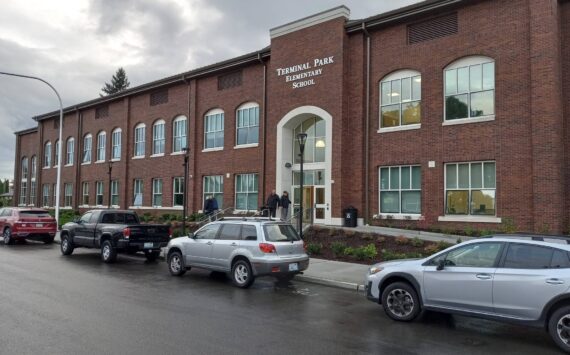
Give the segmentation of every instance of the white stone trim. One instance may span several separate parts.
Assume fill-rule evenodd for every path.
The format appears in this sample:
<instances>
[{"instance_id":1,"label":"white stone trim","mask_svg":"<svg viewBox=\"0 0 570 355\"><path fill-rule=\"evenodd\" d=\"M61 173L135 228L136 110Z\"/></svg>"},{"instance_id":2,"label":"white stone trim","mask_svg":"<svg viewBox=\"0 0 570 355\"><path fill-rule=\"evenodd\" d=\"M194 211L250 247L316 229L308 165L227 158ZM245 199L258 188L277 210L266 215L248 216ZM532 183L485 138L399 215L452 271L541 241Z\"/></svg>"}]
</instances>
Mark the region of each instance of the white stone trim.
<instances>
[{"instance_id":1,"label":"white stone trim","mask_svg":"<svg viewBox=\"0 0 570 355\"><path fill-rule=\"evenodd\" d=\"M213 148L207 148L202 150L202 152L206 152L221 151L225 148L222 147L217 147Z\"/></svg>"},{"instance_id":2,"label":"white stone trim","mask_svg":"<svg viewBox=\"0 0 570 355\"><path fill-rule=\"evenodd\" d=\"M89 162L82 162L81 164L82 166L89 165L91 164L90 160Z\"/></svg>"},{"instance_id":3,"label":"white stone trim","mask_svg":"<svg viewBox=\"0 0 570 355\"><path fill-rule=\"evenodd\" d=\"M452 215L448 215L444 216L439 216L437 221L444 222L459 222L482 223L502 223L502 219L498 217L490 216L472 216L460 215L456 216Z\"/></svg>"},{"instance_id":4,"label":"white stone trim","mask_svg":"<svg viewBox=\"0 0 570 355\"><path fill-rule=\"evenodd\" d=\"M234 146L234 149L252 148L260 146L259 145L259 143L249 143L251 144L246 144L238 145Z\"/></svg>"},{"instance_id":5,"label":"white stone trim","mask_svg":"<svg viewBox=\"0 0 570 355\"><path fill-rule=\"evenodd\" d=\"M419 129L421 128L421 123L417 124L413 124L390 127L381 128L376 132L379 133L387 133L392 132L403 131Z\"/></svg>"},{"instance_id":6,"label":"white stone trim","mask_svg":"<svg viewBox=\"0 0 570 355\"><path fill-rule=\"evenodd\" d=\"M99 161L95 161L94 164L102 164L106 162L105 160L97 160Z\"/></svg>"},{"instance_id":7,"label":"white stone trim","mask_svg":"<svg viewBox=\"0 0 570 355\"><path fill-rule=\"evenodd\" d=\"M487 115L489 116L485 116L470 118L457 119L451 120L447 120L442 123L442 126L458 125L463 124L477 123L490 121L494 121L495 119L495 115Z\"/></svg>"},{"instance_id":8,"label":"white stone trim","mask_svg":"<svg viewBox=\"0 0 570 355\"><path fill-rule=\"evenodd\" d=\"M350 16L350 9L345 6L339 6L332 9L328 10L306 17L296 21L292 22L270 29L270 38L275 38L281 36L306 28L337 18L342 17L348 19Z\"/></svg>"},{"instance_id":9,"label":"white stone trim","mask_svg":"<svg viewBox=\"0 0 570 355\"><path fill-rule=\"evenodd\" d=\"M150 158L163 157L164 155L164 153L157 153L159 154L154 154L150 155Z\"/></svg>"},{"instance_id":10,"label":"white stone trim","mask_svg":"<svg viewBox=\"0 0 570 355\"><path fill-rule=\"evenodd\" d=\"M146 157L143 155L141 156L134 156L131 158L132 160L139 159L143 159Z\"/></svg>"},{"instance_id":11,"label":"white stone trim","mask_svg":"<svg viewBox=\"0 0 570 355\"><path fill-rule=\"evenodd\" d=\"M422 218L422 214L396 214L382 213L378 215L382 220L415 220L413 221L419 220Z\"/></svg>"},{"instance_id":12,"label":"white stone trim","mask_svg":"<svg viewBox=\"0 0 570 355\"><path fill-rule=\"evenodd\" d=\"M118 162L122 159L118 158L114 158L114 159L109 160L112 162Z\"/></svg>"},{"instance_id":13,"label":"white stone trim","mask_svg":"<svg viewBox=\"0 0 570 355\"><path fill-rule=\"evenodd\" d=\"M172 156L179 155L183 155L184 153L184 151L179 151L177 152L173 152L169 154Z\"/></svg>"}]
</instances>

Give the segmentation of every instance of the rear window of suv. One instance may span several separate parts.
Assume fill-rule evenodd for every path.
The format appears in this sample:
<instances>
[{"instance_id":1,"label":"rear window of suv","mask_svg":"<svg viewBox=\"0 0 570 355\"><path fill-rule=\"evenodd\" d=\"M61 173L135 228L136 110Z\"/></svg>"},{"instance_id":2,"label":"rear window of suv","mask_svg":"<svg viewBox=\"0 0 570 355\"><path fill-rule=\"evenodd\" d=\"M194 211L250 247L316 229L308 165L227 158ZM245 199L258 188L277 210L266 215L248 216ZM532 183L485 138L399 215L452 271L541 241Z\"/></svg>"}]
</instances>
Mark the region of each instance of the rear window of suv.
<instances>
[{"instance_id":1,"label":"rear window of suv","mask_svg":"<svg viewBox=\"0 0 570 355\"><path fill-rule=\"evenodd\" d=\"M300 238L295 230L291 225L283 224L275 224L273 225L268 225L264 226L265 235L266 241L276 242L285 241L296 241L300 240Z\"/></svg>"},{"instance_id":2,"label":"rear window of suv","mask_svg":"<svg viewBox=\"0 0 570 355\"><path fill-rule=\"evenodd\" d=\"M503 267L507 268L528 269L557 268L570 268L570 261L568 252L552 248L523 244L510 244L507 253Z\"/></svg>"},{"instance_id":3,"label":"rear window of suv","mask_svg":"<svg viewBox=\"0 0 570 355\"><path fill-rule=\"evenodd\" d=\"M50 217L49 213L46 211L39 211L34 210L30 211L20 211L19 214L20 217L31 218L43 218Z\"/></svg>"}]
</instances>

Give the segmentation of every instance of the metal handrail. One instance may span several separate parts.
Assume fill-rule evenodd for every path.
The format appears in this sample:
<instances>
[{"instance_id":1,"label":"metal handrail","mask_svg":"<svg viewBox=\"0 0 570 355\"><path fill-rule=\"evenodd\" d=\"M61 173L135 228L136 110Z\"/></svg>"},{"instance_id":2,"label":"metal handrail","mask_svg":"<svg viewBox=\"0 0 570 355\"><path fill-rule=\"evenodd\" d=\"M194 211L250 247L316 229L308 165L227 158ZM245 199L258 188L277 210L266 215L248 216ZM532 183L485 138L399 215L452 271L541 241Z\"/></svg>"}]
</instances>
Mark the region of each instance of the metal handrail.
<instances>
[{"instance_id":1,"label":"metal handrail","mask_svg":"<svg viewBox=\"0 0 570 355\"><path fill-rule=\"evenodd\" d=\"M197 222L199 226L200 226L206 222L207 222L218 219L218 216L222 214L225 214L227 211L232 210L235 208L233 207L228 207L226 208L221 210L217 210L216 212L209 215L201 219Z\"/></svg>"}]
</instances>

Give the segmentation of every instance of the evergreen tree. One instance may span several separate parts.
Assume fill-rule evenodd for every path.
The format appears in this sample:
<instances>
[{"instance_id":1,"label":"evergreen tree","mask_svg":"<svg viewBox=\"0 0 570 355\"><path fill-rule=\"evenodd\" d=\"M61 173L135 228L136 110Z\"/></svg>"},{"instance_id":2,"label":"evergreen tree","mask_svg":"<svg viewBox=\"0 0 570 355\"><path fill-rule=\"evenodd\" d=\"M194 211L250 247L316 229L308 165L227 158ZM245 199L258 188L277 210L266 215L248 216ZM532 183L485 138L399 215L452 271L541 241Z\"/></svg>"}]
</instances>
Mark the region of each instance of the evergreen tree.
<instances>
[{"instance_id":1,"label":"evergreen tree","mask_svg":"<svg viewBox=\"0 0 570 355\"><path fill-rule=\"evenodd\" d=\"M101 89L104 94L109 95L117 93L126 90L130 86L130 82L129 82L125 71L121 66L113 76L110 83L105 83L105 86ZM100 94L101 97L105 95L101 94Z\"/></svg>"}]
</instances>

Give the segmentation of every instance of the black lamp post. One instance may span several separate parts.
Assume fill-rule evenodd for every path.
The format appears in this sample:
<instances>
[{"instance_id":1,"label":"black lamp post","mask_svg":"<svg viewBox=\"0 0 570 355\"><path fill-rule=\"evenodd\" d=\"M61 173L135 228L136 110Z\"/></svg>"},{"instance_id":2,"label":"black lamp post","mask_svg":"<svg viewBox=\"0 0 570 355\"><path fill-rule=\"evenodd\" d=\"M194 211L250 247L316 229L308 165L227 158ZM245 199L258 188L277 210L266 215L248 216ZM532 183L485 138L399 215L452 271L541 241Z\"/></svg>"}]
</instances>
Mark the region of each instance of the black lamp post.
<instances>
[{"instance_id":1,"label":"black lamp post","mask_svg":"<svg viewBox=\"0 0 570 355\"><path fill-rule=\"evenodd\" d=\"M298 225L299 223L299 234L302 240L303 238L303 231L302 227L304 210L303 212L303 192L304 172L303 168L304 158L304 152L305 144L307 137L307 133L299 133L297 136L297 140L299 144L300 152L299 157L300 155L300 215Z\"/></svg>"},{"instance_id":2,"label":"black lamp post","mask_svg":"<svg viewBox=\"0 0 570 355\"><path fill-rule=\"evenodd\" d=\"M109 184L108 191L108 208L110 209L112 205L112 200L111 202L112 195L112 191L111 187L112 181L112 166L113 162L109 160L108 165Z\"/></svg>"},{"instance_id":3,"label":"black lamp post","mask_svg":"<svg viewBox=\"0 0 570 355\"><path fill-rule=\"evenodd\" d=\"M188 168L188 164L189 156L190 149L187 147L185 147L181 149L184 153L184 171L183 192L183 212L182 221L183 219L182 228L182 234L184 237L185 233L185 229L187 210L187 200L186 196L187 192Z\"/></svg>"}]
</instances>

